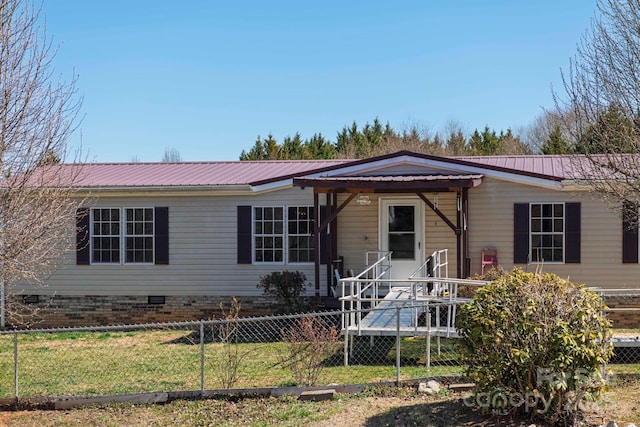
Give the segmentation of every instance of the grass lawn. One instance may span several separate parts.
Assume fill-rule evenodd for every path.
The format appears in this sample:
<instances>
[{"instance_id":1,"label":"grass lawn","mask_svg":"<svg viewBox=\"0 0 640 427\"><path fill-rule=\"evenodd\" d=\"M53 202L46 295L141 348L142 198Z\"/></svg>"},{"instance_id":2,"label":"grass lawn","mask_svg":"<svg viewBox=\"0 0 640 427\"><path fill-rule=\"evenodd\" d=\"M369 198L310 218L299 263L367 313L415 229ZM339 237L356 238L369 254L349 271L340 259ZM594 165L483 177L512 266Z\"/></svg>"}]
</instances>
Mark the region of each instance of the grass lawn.
<instances>
[{"instance_id":1,"label":"grass lawn","mask_svg":"<svg viewBox=\"0 0 640 427\"><path fill-rule=\"evenodd\" d=\"M192 330L158 330L131 332L84 332L38 333L20 335L18 341L19 397L97 395L165 391L200 390L200 345ZM346 384L396 380L396 354L395 339L377 337L372 348L368 337L359 337L354 345L351 366L343 366L342 348L333 356L324 361L326 365L319 380L319 384L339 383ZM267 387L295 385L292 374L280 361L286 353L286 344L282 342L238 343L238 353L242 356L235 388ZM425 369L426 356L425 339L404 338L401 347L401 379L462 372L455 359L455 343L451 340L442 340L438 355L436 339L432 343L432 368ZM14 397L13 335L0 335L0 397ZM221 343L208 343L204 345L205 363L205 389L221 388L219 361L222 359L224 348Z\"/></svg>"}]
</instances>

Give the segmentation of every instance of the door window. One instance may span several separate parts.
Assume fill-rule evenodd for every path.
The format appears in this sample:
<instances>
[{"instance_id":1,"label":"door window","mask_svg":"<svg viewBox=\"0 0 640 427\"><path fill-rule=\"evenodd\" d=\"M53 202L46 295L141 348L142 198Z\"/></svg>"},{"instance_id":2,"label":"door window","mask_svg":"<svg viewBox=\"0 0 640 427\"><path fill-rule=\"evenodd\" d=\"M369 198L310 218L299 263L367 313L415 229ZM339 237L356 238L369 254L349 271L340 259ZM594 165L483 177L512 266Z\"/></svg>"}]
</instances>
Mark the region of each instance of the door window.
<instances>
[{"instance_id":1,"label":"door window","mask_svg":"<svg viewBox=\"0 0 640 427\"><path fill-rule=\"evenodd\" d=\"M411 260L415 259L415 206L392 205L388 207L388 242L389 250L393 252L392 259L404 259Z\"/></svg>"}]
</instances>

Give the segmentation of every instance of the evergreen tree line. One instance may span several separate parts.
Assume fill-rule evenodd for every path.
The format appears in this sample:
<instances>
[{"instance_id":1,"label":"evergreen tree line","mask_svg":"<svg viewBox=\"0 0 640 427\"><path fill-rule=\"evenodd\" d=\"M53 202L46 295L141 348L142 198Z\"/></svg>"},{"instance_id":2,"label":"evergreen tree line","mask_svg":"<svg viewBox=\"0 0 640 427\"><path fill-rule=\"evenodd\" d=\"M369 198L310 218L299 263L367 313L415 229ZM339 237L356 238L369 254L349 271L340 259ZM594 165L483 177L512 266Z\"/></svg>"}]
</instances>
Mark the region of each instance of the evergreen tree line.
<instances>
[{"instance_id":1,"label":"evergreen tree line","mask_svg":"<svg viewBox=\"0 0 640 427\"><path fill-rule=\"evenodd\" d=\"M239 160L288 160L354 158L366 158L404 150L442 156L477 156L533 154L594 154L614 152L634 152L640 133L640 114L628 114L617 105L611 105L599 114L595 122L583 124L580 132L576 132L566 123L573 123L567 113L547 112L542 114L518 136L510 130L497 132L487 126L482 131L475 129L468 137L457 125L451 125L448 131L433 135L415 125L400 131L391 127L389 123L384 124L377 118L361 127L354 121L351 126L345 126L337 135L333 142L318 132L308 139L303 139L298 132L292 137L288 136L280 143L270 134L265 138L258 137L253 147L248 151L243 150Z\"/></svg>"},{"instance_id":2,"label":"evergreen tree line","mask_svg":"<svg viewBox=\"0 0 640 427\"><path fill-rule=\"evenodd\" d=\"M435 155L448 156L515 154L531 154L535 151L518 136L514 135L510 129L498 133L487 126L482 131L476 130L468 137L459 129L454 126L444 137L437 133L433 136L415 126L406 130L398 131L392 128L388 122L384 125L377 117L372 124L367 122L362 128L354 121L351 126L345 126L337 135L335 141L331 141L318 132L310 138L303 140L300 134L296 133L293 137L287 136L280 144L270 133L267 138L258 138L253 147L248 151L241 151L240 160L283 160L306 159L362 158L386 154L403 150Z\"/></svg>"}]
</instances>

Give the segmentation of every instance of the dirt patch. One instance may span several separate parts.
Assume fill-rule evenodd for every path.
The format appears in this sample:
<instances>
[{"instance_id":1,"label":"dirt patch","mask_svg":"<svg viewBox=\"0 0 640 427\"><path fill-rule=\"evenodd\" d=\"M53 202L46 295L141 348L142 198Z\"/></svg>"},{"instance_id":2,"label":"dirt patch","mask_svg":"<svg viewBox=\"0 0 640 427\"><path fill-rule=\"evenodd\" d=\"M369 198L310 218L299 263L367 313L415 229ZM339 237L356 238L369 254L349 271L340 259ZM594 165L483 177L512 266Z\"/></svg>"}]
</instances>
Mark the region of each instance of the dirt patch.
<instances>
[{"instance_id":1,"label":"dirt patch","mask_svg":"<svg viewBox=\"0 0 640 427\"><path fill-rule=\"evenodd\" d=\"M526 418L513 419L507 416L484 415L466 406L462 400L470 393L447 392L434 396L417 393L415 387L379 387L354 395L337 395L334 400L318 402L303 402L292 396L261 398L247 398L192 401L176 401L163 405L118 404L61 411L27 411L11 413L0 413L0 426L35 426L85 425L89 426L116 425L142 426L153 425L202 425L239 426L266 425L332 427L344 425L351 427L404 426L509 426L524 427L536 422ZM632 422L640 424L640 381L634 377L625 377L612 386L602 399L586 408L579 426L591 427L605 424L614 418L620 426Z\"/></svg>"},{"instance_id":2,"label":"dirt patch","mask_svg":"<svg viewBox=\"0 0 640 427\"><path fill-rule=\"evenodd\" d=\"M464 395L455 395L435 399L430 397L396 398L371 397L335 403L343 406L339 412L322 421L309 424L314 427L334 427L338 425L371 427L394 426L478 426L482 427L503 426L525 427L537 422L527 417L501 416L497 415L483 414L466 406L463 401ZM584 414L584 418L578 425L590 427L600 425L608 415L599 409L594 412L588 411Z\"/></svg>"}]
</instances>

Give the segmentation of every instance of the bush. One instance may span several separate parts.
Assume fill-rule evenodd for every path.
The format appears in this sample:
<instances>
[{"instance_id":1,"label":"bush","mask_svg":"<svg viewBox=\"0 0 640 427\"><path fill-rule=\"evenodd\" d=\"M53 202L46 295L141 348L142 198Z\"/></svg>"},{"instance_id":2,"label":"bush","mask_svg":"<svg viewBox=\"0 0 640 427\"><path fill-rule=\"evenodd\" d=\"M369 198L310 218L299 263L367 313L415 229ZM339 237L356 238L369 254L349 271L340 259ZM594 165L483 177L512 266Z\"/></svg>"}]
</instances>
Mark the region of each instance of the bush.
<instances>
[{"instance_id":1,"label":"bush","mask_svg":"<svg viewBox=\"0 0 640 427\"><path fill-rule=\"evenodd\" d=\"M223 303L220 303L220 308L224 321L219 324L218 329L218 333L220 338L221 348L219 355L208 359L213 369L214 374L220 382L221 386L228 389L233 387L237 382L239 378L239 373L243 360L250 352L240 352L238 341L239 324L238 322L241 305L234 296L228 310L226 310Z\"/></svg>"},{"instance_id":2,"label":"bush","mask_svg":"<svg viewBox=\"0 0 640 427\"><path fill-rule=\"evenodd\" d=\"M462 357L468 368L468 373L476 385L474 397L464 402L487 410L539 416L552 423L572 422L578 411L578 404L585 398L598 396L605 385L602 368L612 354L610 324L604 316L602 300L596 293L551 274L527 273L516 268L512 273L500 277L489 285L476 291L473 300L460 308L457 320Z\"/></svg>"},{"instance_id":3,"label":"bush","mask_svg":"<svg viewBox=\"0 0 640 427\"><path fill-rule=\"evenodd\" d=\"M290 369L298 385L312 386L316 384L324 367L324 361L335 354L341 347L339 332L336 327L322 318L315 316L305 316L297 320L291 328L281 330L282 340L287 343L287 351L281 355L281 363Z\"/></svg>"},{"instance_id":4,"label":"bush","mask_svg":"<svg viewBox=\"0 0 640 427\"><path fill-rule=\"evenodd\" d=\"M276 312L280 314L302 312L307 307L302 296L306 288L306 278L305 274L298 271L292 272L284 271L282 272L273 272L265 276L261 277L258 287L263 289L264 295L274 298L279 307Z\"/></svg>"}]
</instances>

